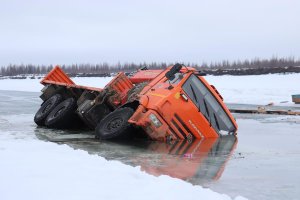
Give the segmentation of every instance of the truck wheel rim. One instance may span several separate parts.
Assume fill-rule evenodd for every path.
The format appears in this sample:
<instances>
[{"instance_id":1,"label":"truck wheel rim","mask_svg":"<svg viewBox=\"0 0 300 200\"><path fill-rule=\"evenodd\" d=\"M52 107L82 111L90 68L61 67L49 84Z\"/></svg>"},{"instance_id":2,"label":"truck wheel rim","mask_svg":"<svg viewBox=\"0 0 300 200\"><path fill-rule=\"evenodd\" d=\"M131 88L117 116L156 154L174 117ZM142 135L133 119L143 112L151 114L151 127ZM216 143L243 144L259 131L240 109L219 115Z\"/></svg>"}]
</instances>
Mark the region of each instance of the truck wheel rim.
<instances>
[{"instance_id":1,"label":"truck wheel rim","mask_svg":"<svg viewBox=\"0 0 300 200\"><path fill-rule=\"evenodd\" d=\"M119 129L122 125L124 121L122 118L115 118L109 122L107 126L107 129L110 130L114 130Z\"/></svg>"}]
</instances>

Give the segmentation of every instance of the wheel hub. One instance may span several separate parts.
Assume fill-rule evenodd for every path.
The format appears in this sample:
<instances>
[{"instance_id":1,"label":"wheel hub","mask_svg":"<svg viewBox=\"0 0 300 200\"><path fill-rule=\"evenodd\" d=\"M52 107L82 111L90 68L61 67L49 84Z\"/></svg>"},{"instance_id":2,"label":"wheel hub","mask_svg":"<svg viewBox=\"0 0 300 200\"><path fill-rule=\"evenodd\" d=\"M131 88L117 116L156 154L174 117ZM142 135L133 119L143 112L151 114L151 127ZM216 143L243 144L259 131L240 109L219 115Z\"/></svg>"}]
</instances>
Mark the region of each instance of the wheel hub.
<instances>
[{"instance_id":1,"label":"wheel hub","mask_svg":"<svg viewBox=\"0 0 300 200\"><path fill-rule=\"evenodd\" d=\"M110 122L108 123L107 128L109 130L117 129L122 126L124 120L121 118L116 118L114 119Z\"/></svg>"}]
</instances>

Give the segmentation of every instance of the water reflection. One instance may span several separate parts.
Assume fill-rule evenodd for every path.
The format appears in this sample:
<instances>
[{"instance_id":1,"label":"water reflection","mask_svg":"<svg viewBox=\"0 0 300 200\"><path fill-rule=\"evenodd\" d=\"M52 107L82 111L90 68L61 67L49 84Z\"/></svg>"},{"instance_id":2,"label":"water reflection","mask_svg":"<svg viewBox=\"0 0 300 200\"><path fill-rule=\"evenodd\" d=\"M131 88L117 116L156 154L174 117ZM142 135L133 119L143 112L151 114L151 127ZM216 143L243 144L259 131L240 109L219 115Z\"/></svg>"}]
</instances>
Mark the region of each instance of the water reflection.
<instances>
[{"instance_id":1,"label":"water reflection","mask_svg":"<svg viewBox=\"0 0 300 200\"><path fill-rule=\"evenodd\" d=\"M212 139L196 140L190 143L184 141L176 142L172 144L153 143L148 146L148 150L159 153L160 156L153 158L156 160L150 159L141 159L137 158L139 164L143 170L150 174L157 175L169 175L169 176L185 180L194 184L201 185L206 185L213 181L218 180L221 176L224 170L226 164L234 150L237 143L236 137L232 136L224 136L226 137Z\"/></svg>"},{"instance_id":2,"label":"water reflection","mask_svg":"<svg viewBox=\"0 0 300 200\"><path fill-rule=\"evenodd\" d=\"M36 135L39 139L53 141L62 144L66 144L75 149L78 149L86 151L91 154L97 154L109 160L116 160L132 166L141 166L141 170L156 176L162 175L166 175L184 180L198 185L207 186L213 181L219 180L224 170L226 164L233 152L237 144L237 138L233 136L224 136L220 138L197 140L191 142L185 141L178 141L170 143L154 142L152 141L138 140L127 142L121 142L99 141L95 140L90 135L69 133L65 132L62 136L61 132L57 133L45 129L36 129ZM51 137L46 133L51 132Z\"/></svg>"}]
</instances>

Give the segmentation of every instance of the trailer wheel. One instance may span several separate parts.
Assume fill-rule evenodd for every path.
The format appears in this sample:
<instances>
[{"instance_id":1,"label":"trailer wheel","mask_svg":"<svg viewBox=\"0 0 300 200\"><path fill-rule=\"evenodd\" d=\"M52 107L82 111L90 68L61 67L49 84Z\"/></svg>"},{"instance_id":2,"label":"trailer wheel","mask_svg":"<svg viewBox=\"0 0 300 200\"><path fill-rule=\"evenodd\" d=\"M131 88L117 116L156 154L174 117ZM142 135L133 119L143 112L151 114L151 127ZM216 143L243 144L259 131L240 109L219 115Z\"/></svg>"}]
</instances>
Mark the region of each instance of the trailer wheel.
<instances>
[{"instance_id":1,"label":"trailer wheel","mask_svg":"<svg viewBox=\"0 0 300 200\"><path fill-rule=\"evenodd\" d=\"M59 104L52 110L48 116L45 121L45 125L50 128L64 129L65 128L71 128L77 125L78 123L79 118L76 114L75 112L77 108L77 106L76 102L74 98L68 98Z\"/></svg>"},{"instance_id":2,"label":"trailer wheel","mask_svg":"<svg viewBox=\"0 0 300 200\"><path fill-rule=\"evenodd\" d=\"M133 109L128 107L123 107L125 108L120 108L109 114L99 122L95 130L96 132L96 138L101 139L125 139L130 138L133 134L134 130L132 124L128 123L128 119L133 115L134 111Z\"/></svg>"},{"instance_id":3,"label":"trailer wheel","mask_svg":"<svg viewBox=\"0 0 300 200\"><path fill-rule=\"evenodd\" d=\"M37 112L34 117L34 121L37 125L41 126L45 125L45 121L50 112L60 103L64 100L60 94L55 94L43 103Z\"/></svg>"}]
</instances>

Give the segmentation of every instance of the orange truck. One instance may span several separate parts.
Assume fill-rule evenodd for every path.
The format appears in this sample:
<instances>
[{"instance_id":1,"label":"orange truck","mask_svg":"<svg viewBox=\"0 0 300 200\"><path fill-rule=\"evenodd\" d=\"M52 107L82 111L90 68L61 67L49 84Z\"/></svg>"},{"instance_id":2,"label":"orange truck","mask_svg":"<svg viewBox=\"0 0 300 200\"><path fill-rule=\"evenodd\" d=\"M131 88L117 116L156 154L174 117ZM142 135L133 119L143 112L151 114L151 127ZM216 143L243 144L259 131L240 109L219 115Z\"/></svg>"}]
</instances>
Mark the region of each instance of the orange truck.
<instances>
[{"instance_id":1,"label":"orange truck","mask_svg":"<svg viewBox=\"0 0 300 200\"><path fill-rule=\"evenodd\" d=\"M141 135L145 135L154 140L164 141L183 140L190 140L206 138L216 138L222 135L235 135L237 132L237 123L224 103L222 97L214 86L210 85L204 78L202 73L193 68L187 67L180 64L176 64L164 70L151 70L145 69L139 70L131 75L127 76L122 72L118 73L104 88L96 88L77 85L57 66L50 72L45 77L41 82L44 86L41 97L43 101L34 118L37 125L60 129L79 127L88 127L95 130L95 137L101 139L126 139Z\"/></svg>"}]
</instances>

